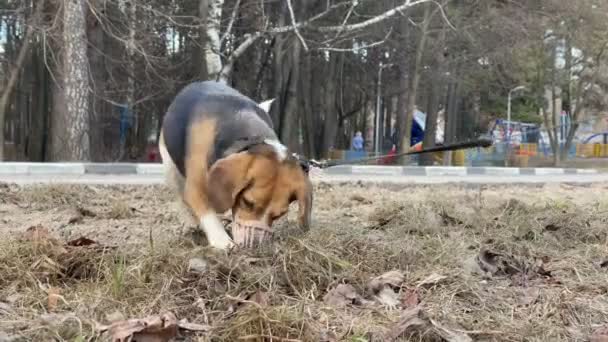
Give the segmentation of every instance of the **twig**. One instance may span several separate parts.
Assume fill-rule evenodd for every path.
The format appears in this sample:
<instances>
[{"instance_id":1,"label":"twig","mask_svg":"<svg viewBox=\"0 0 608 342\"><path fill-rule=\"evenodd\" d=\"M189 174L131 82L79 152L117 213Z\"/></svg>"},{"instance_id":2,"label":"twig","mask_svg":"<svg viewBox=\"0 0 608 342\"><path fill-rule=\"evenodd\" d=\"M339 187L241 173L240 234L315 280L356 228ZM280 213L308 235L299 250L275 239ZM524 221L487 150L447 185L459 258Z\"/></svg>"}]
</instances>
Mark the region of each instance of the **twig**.
<instances>
[{"instance_id":1,"label":"twig","mask_svg":"<svg viewBox=\"0 0 608 342\"><path fill-rule=\"evenodd\" d=\"M342 52L354 52L365 49L371 48L382 44L386 42L389 37L392 33L392 27L387 34L382 40L378 41L358 47L348 48L318 48L317 50L327 51Z\"/></svg>"},{"instance_id":2,"label":"twig","mask_svg":"<svg viewBox=\"0 0 608 342\"><path fill-rule=\"evenodd\" d=\"M455 31L457 31L456 27L453 25L447 17L447 16L443 8L443 6L436 1L430 1L433 3L437 5L439 10L441 13L443 18L450 28L451 28Z\"/></svg>"},{"instance_id":3,"label":"twig","mask_svg":"<svg viewBox=\"0 0 608 342\"><path fill-rule=\"evenodd\" d=\"M295 15L291 1L292 0L286 0L290 14L292 23L293 29L296 35L299 39L300 40L305 51L308 52L308 47L304 39L301 35L296 25L297 25Z\"/></svg>"},{"instance_id":4,"label":"twig","mask_svg":"<svg viewBox=\"0 0 608 342\"><path fill-rule=\"evenodd\" d=\"M289 276L287 269L286 257L284 255L283 260L283 268L285 275L286 280L288 284L294 292L295 293L300 297L302 297L301 293L298 291L292 282Z\"/></svg>"},{"instance_id":5,"label":"twig","mask_svg":"<svg viewBox=\"0 0 608 342\"><path fill-rule=\"evenodd\" d=\"M344 25L334 26L327 26L323 27L311 28L320 32L348 31L352 31L364 28L371 25L381 22L394 16L407 8L415 6L424 3L432 1L430 0L418 0L414 1L408 0L403 3L403 4L374 17L359 23L343 26Z\"/></svg>"},{"instance_id":6,"label":"twig","mask_svg":"<svg viewBox=\"0 0 608 342\"><path fill-rule=\"evenodd\" d=\"M344 28L354 9L358 4L358 0L352 0L352 4L344 19L342 23L342 27ZM338 37L342 32L344 30L341 30L337 32L335 37L334 38L334 39Z\"/></svg>"},{"instance_id":7,"label":"twig","mask_svg":"<svg viewBox=\"0 0 608 342\"><path fill-rule=\"evenodd\" d=\"M259 334L255 335L251 335L243 336L239 337L239 340L257 340L261 338L265 339L269 339L272 341L296 342L302 342L302 340L296 339L281 338L281 337L274 336L268 335Z\"/></svg>"},{"instance_id":8,"label":"twig","mask_svg":"<svg viewBox=\"0 0 608 342\"><path fill-rule=\"evenodd\" d=\"M224 34L221 38L220 40L220 44L218 45L222 46L223 43L230 33L231 31L237 16L240 5L241 0L236 0L232 13L231 18Z\"/></svg>"}]
</instances>

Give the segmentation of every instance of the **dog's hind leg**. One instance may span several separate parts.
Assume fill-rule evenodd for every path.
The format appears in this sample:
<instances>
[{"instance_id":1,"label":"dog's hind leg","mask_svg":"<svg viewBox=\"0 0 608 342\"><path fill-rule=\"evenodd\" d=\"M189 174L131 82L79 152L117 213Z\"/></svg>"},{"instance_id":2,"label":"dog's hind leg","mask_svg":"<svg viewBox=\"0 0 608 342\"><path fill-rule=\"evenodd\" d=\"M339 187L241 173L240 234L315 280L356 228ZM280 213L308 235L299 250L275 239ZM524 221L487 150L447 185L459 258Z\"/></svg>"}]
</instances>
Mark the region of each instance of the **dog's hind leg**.
<instances>
[{"instance_id":1,"label":"dog's hind leg","mask_svg":"<svg viewBox=\"0 0 608 342\"><path fill-rule=\"evenodd\" d=\"M198 226L198 220L185 201L184 197L185 179L181 174L170 156L166 147L162 133L161 133L159 141L159 150L163 166L165 180L165 184L172 193L176 194L176 210L180 219L185 226L194 227Z\"/></svg>"}]
</instances>

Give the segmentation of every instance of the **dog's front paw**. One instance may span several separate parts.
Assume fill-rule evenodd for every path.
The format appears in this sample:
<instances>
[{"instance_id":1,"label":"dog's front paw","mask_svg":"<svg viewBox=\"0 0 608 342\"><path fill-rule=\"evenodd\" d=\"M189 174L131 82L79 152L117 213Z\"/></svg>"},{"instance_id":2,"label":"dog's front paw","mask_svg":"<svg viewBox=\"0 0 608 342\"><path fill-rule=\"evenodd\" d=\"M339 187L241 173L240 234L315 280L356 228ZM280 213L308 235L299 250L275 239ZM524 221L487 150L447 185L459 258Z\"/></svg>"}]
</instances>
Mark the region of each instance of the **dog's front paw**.
<instances>
[{"instance_id":1,"label":"dog's front paw","mask_svg":"<svg viewBox=\"0 0 608 342\"><path fill-rule=\"evenodd\" d=\"M211 239L209 241L209 245L214 248L226 251L230 250L236 246L234 242L227 236L226 237Z\"/></svg>"},{"instance_id":2,"label":"dog's front paw","mask_svg":"<svg viewBox=\"0 0 608 342\"><path fill-rule=\"evenodd\" d=\"M212 214L207 214L201 218L201 224L202 228L205 233L210 246L219 249L227 251L235 246L235 244L227 233L223 225L216 215Z\"/></svg>"}]
</instances>

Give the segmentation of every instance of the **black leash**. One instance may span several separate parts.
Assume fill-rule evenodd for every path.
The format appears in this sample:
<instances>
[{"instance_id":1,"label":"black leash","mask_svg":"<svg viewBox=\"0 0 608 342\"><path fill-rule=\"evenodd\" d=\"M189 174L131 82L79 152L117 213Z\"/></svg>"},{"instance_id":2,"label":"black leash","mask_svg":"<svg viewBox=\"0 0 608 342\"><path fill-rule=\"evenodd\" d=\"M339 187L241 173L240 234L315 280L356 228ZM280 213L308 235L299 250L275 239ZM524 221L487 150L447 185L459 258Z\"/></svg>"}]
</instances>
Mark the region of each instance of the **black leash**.
<instances>
[{"instance_id":1,"label":"black leash","mask_svg":"<svg viewBox=\"0 0 608 342\"><path fill-rule=\"evenodd\" d=\"M322 169L334 166L364 163L370 161L382 159L387 157L391 157L395 158L407 155L413 155L427 153L448 151L468 148L481 147L487 148L492 145L492 139L482 138L476 140L445 145L438 146L417 151L412 151L391 155L385 155L373 157L363 158L355 160L331 160L317 161L313 159L310 160L296 154L294 156L299 162L303 169L308 173L311 166Z\"/></svg>"}]
</instances>

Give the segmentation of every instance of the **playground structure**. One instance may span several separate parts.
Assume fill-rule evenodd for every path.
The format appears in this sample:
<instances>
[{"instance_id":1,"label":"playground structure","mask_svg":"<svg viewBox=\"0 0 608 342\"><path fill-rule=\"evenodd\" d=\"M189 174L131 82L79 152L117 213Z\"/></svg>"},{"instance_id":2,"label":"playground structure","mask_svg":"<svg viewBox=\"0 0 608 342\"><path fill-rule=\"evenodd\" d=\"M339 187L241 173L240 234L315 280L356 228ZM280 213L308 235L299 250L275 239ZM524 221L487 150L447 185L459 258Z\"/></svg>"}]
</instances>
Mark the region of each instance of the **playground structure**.
<instances>
[{"instance_id":1,"label":"playground structure","mask_svg":"<svg viewBox=\"0 0 608 342\"><path fill-rule=\"evenodd\" d=\"M553 159L553 152L547 131L541 125L514 121L509 122L503 119L496 119L487 133L493 141L492 146L485 148L474 148L452 151L451 166L509 166L523 167L549 165ZM574 139L567 153L568 159L581 158L608 158L608 131L596 133L582 133ZM417 110L413 117L410 143L413 150L421 150L425 132L426 114ZM350 160L354 161L361 158L376 157L375 153L366 151L338 150L332 150L328 156L332 159ZM369 162L371 164L390 164L396 161L390 156L396 152L392 150L381 150L380 155L388 155L387 158ZM438 121L436 144L443 144L444 135L442 122ZM559 133L559 143L562 150L565 146L565 136L567 130L561 129ZM407 157L406 164L418 165L419 155ZM434 152L435 164L441 164L444 155L440 152ZM507 135L507 127L512 131Z\"/></svg>"}]
</instances>

